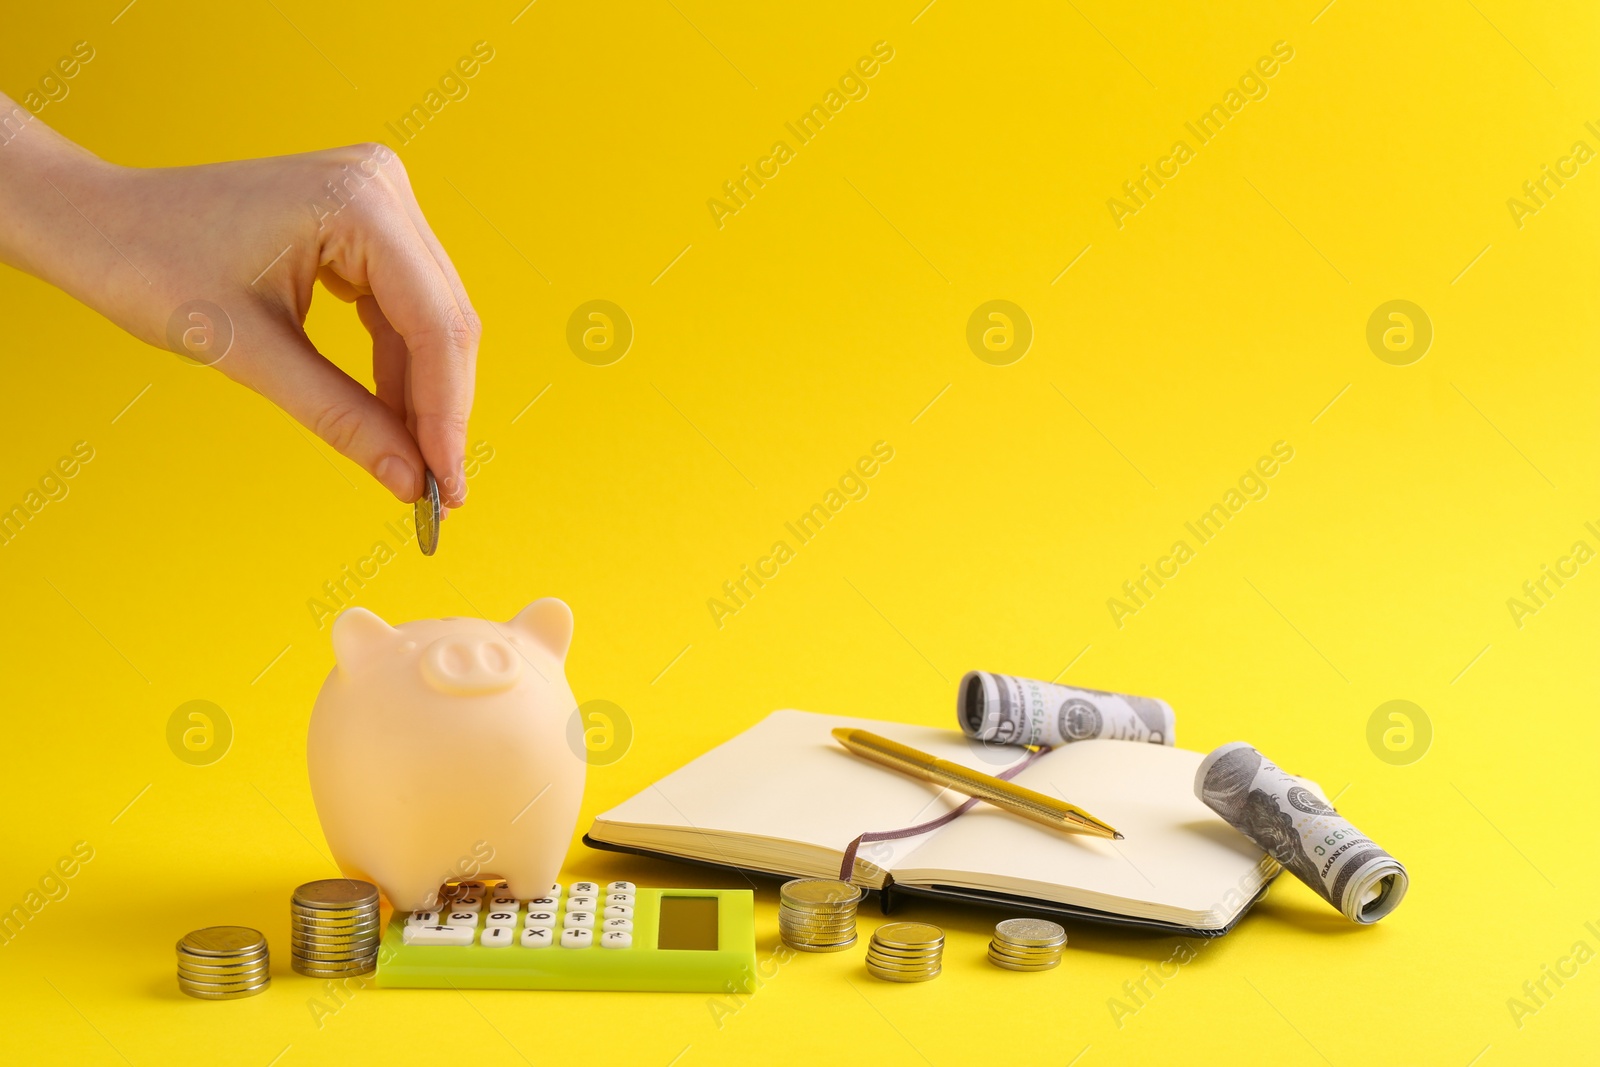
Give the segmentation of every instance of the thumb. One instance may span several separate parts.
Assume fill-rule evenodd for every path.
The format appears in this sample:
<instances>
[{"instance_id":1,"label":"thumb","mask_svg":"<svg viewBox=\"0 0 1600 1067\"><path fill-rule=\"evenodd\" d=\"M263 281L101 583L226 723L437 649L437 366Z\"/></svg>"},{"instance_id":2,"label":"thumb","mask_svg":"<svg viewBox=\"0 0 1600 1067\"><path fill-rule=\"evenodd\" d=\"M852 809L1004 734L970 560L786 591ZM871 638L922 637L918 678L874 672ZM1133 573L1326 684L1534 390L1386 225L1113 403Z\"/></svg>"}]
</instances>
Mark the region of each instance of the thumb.
<instances>
[{"instance_id":1,"label":"thumb","mask_svg":"<svg viewBox=\"0 0 1600 1067\"><path fill-rule=\"evenodd\" d=\"M239 334L256 339L249 351L233 353L239 358L216 364L236 380L258 392L343 455L358 464L403 502L414 502L422 494L424 461L414 438L395 412L337 366L325 359L299 327L269 315L261 315L253 330Z\"/></svg>"}]
</instances>

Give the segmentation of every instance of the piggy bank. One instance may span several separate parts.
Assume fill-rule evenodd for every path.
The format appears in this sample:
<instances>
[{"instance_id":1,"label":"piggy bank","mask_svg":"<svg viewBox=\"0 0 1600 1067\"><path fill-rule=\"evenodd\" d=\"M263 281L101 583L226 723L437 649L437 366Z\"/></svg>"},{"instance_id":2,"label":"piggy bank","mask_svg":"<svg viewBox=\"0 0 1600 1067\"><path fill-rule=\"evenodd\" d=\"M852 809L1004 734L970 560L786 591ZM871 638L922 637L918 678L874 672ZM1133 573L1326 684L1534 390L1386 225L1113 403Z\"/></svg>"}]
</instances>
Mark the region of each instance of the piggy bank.
<instances>
[{"instance_id":1,"label":"piggy bank","mask_svg":"<svg viewBox=\"0 0 1600 1067\"><path fill-rule=\"evenodd\" d=\"M332 625L335 664L318 695L310 723L307 750L310 782L317 811L334 858L346 876L374 882L398 910L435 907L442 882L492 872L506 878L515 897L542 897L557 878L576 824L585 780L586 761L567 742L567 725L576 705L563 672L574 619L564 601L538 599L505 624L470 618L423 620L391 626L367 609L349 608Z\"/></svg>"}]
</instances>

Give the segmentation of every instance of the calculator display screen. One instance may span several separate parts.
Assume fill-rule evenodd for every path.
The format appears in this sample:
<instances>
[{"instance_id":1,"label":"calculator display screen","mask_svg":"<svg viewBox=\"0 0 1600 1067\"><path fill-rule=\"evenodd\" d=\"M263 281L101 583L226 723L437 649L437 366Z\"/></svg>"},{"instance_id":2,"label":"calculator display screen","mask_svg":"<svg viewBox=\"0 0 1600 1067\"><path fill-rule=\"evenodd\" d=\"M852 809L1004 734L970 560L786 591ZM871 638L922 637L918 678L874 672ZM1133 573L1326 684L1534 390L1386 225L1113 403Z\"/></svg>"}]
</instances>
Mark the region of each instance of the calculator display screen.
<instances>
[{"instance_id":1,"label":"calculator display screen","mask_svg":"<svg viewBox=\"0 0 1600 1067\"><path fill-rule=\"evenodd\" d=\"M663 949L674 949L715 951L718 947L718 899L714 897L662 895L659 902L658 948Z\"/></svg>"}]
</instances>

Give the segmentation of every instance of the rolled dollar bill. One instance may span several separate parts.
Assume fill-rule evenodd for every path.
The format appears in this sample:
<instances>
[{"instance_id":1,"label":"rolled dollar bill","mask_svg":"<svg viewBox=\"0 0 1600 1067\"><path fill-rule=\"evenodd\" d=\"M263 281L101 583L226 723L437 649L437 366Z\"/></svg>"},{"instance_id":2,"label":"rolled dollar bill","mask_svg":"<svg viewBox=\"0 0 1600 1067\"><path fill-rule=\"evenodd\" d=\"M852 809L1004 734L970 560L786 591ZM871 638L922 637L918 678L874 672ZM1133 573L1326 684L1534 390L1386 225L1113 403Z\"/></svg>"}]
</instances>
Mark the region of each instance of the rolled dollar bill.
<instances>
[{"instance_id":1,"label":"rolled dollar bill","mask_svg":"<svg viewBox=\"0 0 1600 1067\"><path fill-rule=\"evenodd\" d=\"M1370 925L1390 913L1402 900L1409 884L1405 867L1342 817L1311 782L1279 769L1247 743L1234 741L1211 752L1197 770L1194 789L1199 799L1354 922Z\"/></svg>"},{"instance_id":2,"label":"rolled dollar bill","mask_svg":"<svg viewBox=\"0 0 1600 1067\"><path fill-rule=\"evenodd\" d=\"M985 743L1025 745L1056 745L1088 739L1105 738L1174 745L1174 710L1159 699L1100 691L972 670L963 677L958 691L958 719L965 734Z\"/></svg>"}]
</instances>

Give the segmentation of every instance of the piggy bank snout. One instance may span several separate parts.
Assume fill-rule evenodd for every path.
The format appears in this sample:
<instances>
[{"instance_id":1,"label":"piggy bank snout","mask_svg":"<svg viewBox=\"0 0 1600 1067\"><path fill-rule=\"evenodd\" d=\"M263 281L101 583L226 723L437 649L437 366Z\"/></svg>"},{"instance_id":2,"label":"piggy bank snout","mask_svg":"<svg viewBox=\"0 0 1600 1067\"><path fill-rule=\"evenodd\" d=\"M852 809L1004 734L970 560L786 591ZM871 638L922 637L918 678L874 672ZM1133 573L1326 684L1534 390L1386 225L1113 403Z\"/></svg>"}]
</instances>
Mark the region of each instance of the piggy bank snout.
<instances>
[{"instance_id":1,"label":"piggy bank snout","mask_svg":"<svg viewBox=\"0 0 1600 1067\"><path fill-rule=\"evenodd\" d=\"M502 691L514 685L520 676L521 656L505 641L490 637L454 635L433 641L422 653L421 670L424 680L437 691L450 694L484 694Z\"/></svg>"}]
</instances>

